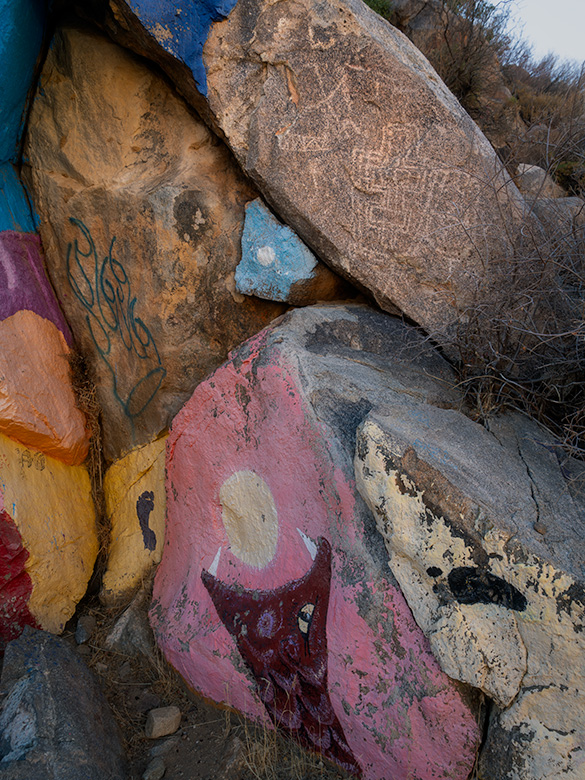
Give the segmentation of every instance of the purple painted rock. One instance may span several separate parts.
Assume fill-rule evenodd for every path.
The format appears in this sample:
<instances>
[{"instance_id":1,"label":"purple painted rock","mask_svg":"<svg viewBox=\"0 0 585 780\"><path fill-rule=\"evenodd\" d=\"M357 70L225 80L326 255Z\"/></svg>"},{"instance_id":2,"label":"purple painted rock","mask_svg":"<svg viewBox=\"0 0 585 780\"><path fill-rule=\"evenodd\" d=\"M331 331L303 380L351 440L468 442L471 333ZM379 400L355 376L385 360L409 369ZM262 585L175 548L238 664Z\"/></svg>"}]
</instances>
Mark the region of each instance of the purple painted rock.
<instances>
[{"instance_id":1,"label":"purple painted rock","mask_svg":"<svg viewBox=\"0 0 585 780\"><path fill-rule=\"evenodd\" d=\"M255 718L275 723L302 743L364 778L467 778L473 765L479 737L472 702L439 668L390 571L381 535L374 529L373 518L354 488L353 459L356 428L375 402L406 393L448 406L460 403L457 394L447 389L453 378L447 365L427 348L416 332L394 319L361 305L299 308L233 352L229 361L199 386L174 421L167 447L167 525L163 559L156 576L151 621L162 651L193 688L217 702L224 702Z\"/></svg>"},{"instance_id":2,"label":"purple painted rock","mask_svg":"<svg viewBox=\"0 0 585 780\"><path fill-rule=\"evenodd\" d=\"M284 309L282 305L251 299L236 292L234 276L239 259L245 203L256 196L227 151L163 80L130 54L96 33L69 28L57 32L42 73L43 87L36 96L28 129L27 152L30 179L51 277L79 345L97 379L99 399L104 413L104 448L108 461L150 440L165 428L200 380L224 360L229 350L260 329Z\"/></svg>"},{"instance_id":3,"label":"purple painted rock","mask_svg":"<svg viewBox=\"0 0 585 780\"><path fill-rule=\"evenodd\" d=\"M254 180L271 206L327 264L339 273L369 290L382 308L398 307L448 347L464 312L479 301L485 311L486 329L509 276L502 266L511 258L526 204L502 170L492 147L425 59L408 39L358 0L341 0L333 4L302 0L293 4L254 0L194 4L164 0L117 1L111 11L103 2L83 5L123 42L158 61L189 99L225 137L245 172ZM200 8L206 8L205 25L200 25Z\"/></svg>"},{"instance_id":4,"label":"purple painted rock","mask_svg":"<svg viewBox=\"0 0 585 780\"><path fill-rule=\"evenodd\" d=\"M63 334L69 345L72 343L71 334L46 274L40 238L36 234L11 231L2 231L0 235L0 321L22 310L30 310L53 323Z\"/></svg>"}]
</instances>

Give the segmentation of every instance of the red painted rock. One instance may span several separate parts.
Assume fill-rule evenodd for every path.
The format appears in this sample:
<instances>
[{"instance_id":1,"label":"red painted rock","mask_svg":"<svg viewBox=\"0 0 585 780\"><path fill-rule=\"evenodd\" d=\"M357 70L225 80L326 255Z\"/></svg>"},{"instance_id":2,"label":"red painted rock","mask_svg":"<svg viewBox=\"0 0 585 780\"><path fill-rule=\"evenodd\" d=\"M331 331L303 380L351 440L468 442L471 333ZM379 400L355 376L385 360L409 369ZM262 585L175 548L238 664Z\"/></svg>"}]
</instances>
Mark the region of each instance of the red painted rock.
<instances>
[{"instance_id":1,"label":"red painted rock","mask_svg":"<svg viewBox=\"0 0 585 780\"><path fill-rule=\"evenodd\" d=\"M245 203L257 195L241 174L228 151L182 101L167 82L132 55L97 33L68 28L58 31L47 58L28 127L27 150L31 183L50 274L80 349L94 373L103 414L105 456L110 461L159 435L190 395L198 382L225 359L229 350L268 324L284 307L237 294L234 275L241 253L240 245Z\"/></svg>"},{"instance_id":2,"label":"red painted rock","mask_svg":"<svg viewBox=\"0 0 585 780\"><path fill-rule=\"evenodd\" d=\"M355 429L374 403L404 392L449 406L460 400L446 388L453 378L445 362L430 352L414 330L388 316L356 305L311 307L288 313L279 325L267 329L235 351L228 362L201 384L176 418L167 445L167 526L163 559L156 576L151 621L161 648L191 687L219 703L223 701L253 717L275 723L304 744L364 778L467 778L473 765L479 737L472 704L438 666L387 565L387 554L369 511L356 492L353 476Z\"/></svg>"}]
</instances>

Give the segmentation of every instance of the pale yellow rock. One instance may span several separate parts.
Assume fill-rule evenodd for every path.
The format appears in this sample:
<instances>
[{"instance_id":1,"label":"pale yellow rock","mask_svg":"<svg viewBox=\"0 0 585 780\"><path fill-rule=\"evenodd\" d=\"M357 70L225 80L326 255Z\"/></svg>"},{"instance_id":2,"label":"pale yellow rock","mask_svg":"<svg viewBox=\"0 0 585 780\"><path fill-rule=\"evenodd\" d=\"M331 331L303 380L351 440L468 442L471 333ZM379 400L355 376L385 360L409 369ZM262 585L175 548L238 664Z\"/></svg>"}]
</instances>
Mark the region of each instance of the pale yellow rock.
<instances>
[{"instance_id":1,"label":"pale yellow rock","mask_svg":"<svg viewBox=\"0 0 585 780\"><path fill-rule=\"evenodd\" d=\"M141 447L135 449L113 464L105 474L104 487L107 514L111 525L111 536L107 570L104 576L101 597L104 603L114 603L126 597L138 587L154 566L160 562L164 540L166 504L165 483L165 436Z\"/></svg>"},{"instance_id":2,"label":"pale yellow rock","mask_svg":"<svg viewBox=\"0 0 585 780\"><path fill-rule=\"evenodd\" d=\"M25 568L32 580L32 592L28 606L31 613L42 628L53 633L59 633L74 612L77 604L84 594L93 569L98 550L98 543L90 482L87 470L82 466L68 466L36 450L25 447L0 434L0 491L5 508L17 526L29 555Z\"/></svg>"},{"instance_id":3,"label":"pale yellow rock","mask_svg":"<svg viewBox=\"0 0 585 780\"><path fill-rule=\"evenodd\" d=\"M84 415L77 407L71 383L68 359L70 351L62 334L53 323L29 310L22 310L0 322L0 431L27 446L33 447L70 465L80 465L88 453L89 435Z\"/></svg>"}]
</instances>

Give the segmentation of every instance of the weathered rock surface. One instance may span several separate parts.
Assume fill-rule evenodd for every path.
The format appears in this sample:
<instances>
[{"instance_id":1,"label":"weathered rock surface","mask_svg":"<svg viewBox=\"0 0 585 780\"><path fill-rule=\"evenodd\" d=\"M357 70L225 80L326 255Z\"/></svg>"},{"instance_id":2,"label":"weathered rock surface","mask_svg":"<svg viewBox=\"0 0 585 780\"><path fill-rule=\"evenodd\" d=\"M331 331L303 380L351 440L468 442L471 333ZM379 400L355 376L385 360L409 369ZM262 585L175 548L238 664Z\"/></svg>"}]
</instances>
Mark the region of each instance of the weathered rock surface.
<instances>
[{"instance_id":1,"label":"weathered rock surface","mask_svg":"<svg viewBox=\"0 0 585 780\"><path fill-rule=\"evenodd\" d=\"M368 307L328 305L295 310L232 353L230 360L197 388L174 422L167 447L167 528L163 559L156 574L151 621L163 652L193 688L216 701L225 702L255 718L276 722L303 744L367 778L467 778L474 761L478 736L473 707L457 687L441 673L387 566L387 555L370 514L354 488L353 455L356 428L376 401L396 395L439 400L447 406L460 400L449 388L452 372L411 327Z\"/></svg>"},{"instance_id":2,"label":"weathered rock surface","mask_svg":"<svg viewBox=\"0 0 585 780\"><path fill-rule=\"evenodd\" d=\"M68 358L70 351L63 335L53 323L27 309L0 321L0 432L20 442L24 445L41 451L70 465L80 465L87 456L90 435L84 414L76 407L76 401L71 384Z\"/></svg>"},{"instance_id":3,"label":"weathered rock surface","mask_svg":"<svg viewBox=\"0 0 585 780\"><path fill-rule=\"evenodd\" d=\"M542 168L536 165L524 164L519 164L517 170L517 174L514 180L521 192L529 199L542 198L562 198L567 194L564 189L554 182L549 173Z\"/></svg>"},{"instance_id":4,"label":"weathered rock surface","mask_svg":"<svg viewBox=\"0 0 585 780\"><path fill-rule=\"evenodd\" d=\"M82 661L63 640L27 627L21 637L7 646L0 685L5 696L0 709L0 774L4 780L126 780L125 760L120 738L113 716L97 681Z\"/></svg>"},{"instance_id":5,"label":"weathered rock surface","mask_svg":"<svg viewBox=\"0 0 585 780\"><path fill-rule=\"evenodd\" d=\"M110 605L125 600L146 579L154 566L160 562L164 540L166 500L165 489L165 437L135 449L109 467L104 478L104 491L107 514L111 529L107 568L104 574L100 597L103 602Z\"/></svg>"},{"instance_id":6,"label":"weathered rock surface","mask_svg":"<svg viewBox=\"0 0 585 780\"><path fill-rule=\"evenodd\" d=\"M306 305L318 302L349 297L351 288L318 259L289 227L280 223L263 203L260 198L247 204L242 241L242 259L235 272L236 289L241 293L271 300L286 302L296 305Z\"/></svg>"},{"instance_id":7,"label":"weathered rock surface","mask_svg":"<svg viewBox=\"0 0 585 780\"><path fill-rule=\"evenodd\" d=\"M493 148L417 49L403 35L358 0L339 0L334 3L274 3L269 0L241 0L214 4L215 18L228 17L204 29L196 21L200 4L175 3L144 0L130 4L119 0L111 14L92 2L83 7L128 45L160 62L185 94L224 135L246 173L250 175L276 213L334 270L369 290L383 308L398 307L448 346L457 321L477 299L487 308L486 328L490 321L489 311L508 281L500 263L510 259L524 208L523 198L502 173ZM202 66L206 81L193 74Z\"/></svg>"},{"instance_id":8,"label":"weathered rock surface","mask_svg":"<svg viewBox=\"0 0 585 780\"><path fill-rule=\"evenodd\" d=\"M582 749L585 738L585 507L584 496L572 495L557 459L555 441L535 423L518 415L494 418L486 429L457 412L404 397L370 413L359 432L355 457L357 486L374 513L389 552L389 565L443 669L452 677L480 688L498 703L492 713L486 745L480 762L481 777L497 779L577 778L582 775Z\"/></svg>"},{"instance_id":9,"label":"weathered rock surface","mask_svg":"<svg viewBox=\"0 0 585 780\"><path fill-rule=\"evenodd\" d=\"M283 307L240 296L235 290L234 274L239 258L245 202L256 195L237 170L230 155L161 78L129 54L95 33L69 28L58 32L48 55L29 125L27 145L31 182L51 278L81 348L97 378L99 399L104 413L104 449L109 461L158 435L189 396L197 382L224 360L228 350L269 322Z\"/></svg>"},{"instance_id":10,"label":"weathered rock surface","mask_svg":"<svg viewBox=\"0 0 585 780\"><path fill-rule=\"evenodd\" d=\"M10 638L19 632L23 625L33 622L40 627L55 633L61 632L85 592L97 556L98 544L90 482L87 470L82 466L68 466L36 450L25 447L0 434L0 569L3 579L0 589L0 637ZM15 604L19 610L14 614Z\"/></svg>"}]
</instances>

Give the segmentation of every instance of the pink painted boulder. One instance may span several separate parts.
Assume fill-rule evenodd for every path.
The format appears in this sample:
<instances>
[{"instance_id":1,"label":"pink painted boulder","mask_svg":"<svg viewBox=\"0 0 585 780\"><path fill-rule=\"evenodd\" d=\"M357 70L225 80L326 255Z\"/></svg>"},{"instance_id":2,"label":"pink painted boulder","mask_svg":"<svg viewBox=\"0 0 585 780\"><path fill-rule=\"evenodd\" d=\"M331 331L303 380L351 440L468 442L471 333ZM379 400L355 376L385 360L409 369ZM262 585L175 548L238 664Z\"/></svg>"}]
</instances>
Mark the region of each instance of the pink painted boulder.
<instances>
[{"instance_id":1,"label":"pink painted boulder","mask_svg":"<svg viewBox=\"0 0 585 780\"><path fill-rule=\"evenodd\" d=\"M194 689L213 700L226 703L256 719L274 724L352 773L376 780L467 778L473 766L479 739L474 703L439 668L388 567L388 557L372 516L354 487L353 462L356 428L374 404L405 393L449 407L459 400L447 387L453 378L442 359L430 353L415 331L393 318L363 306L325 305L295 310L232 353L228 362L198 387L174 422L167 446L168 516L164 554L155 582L151 621L163 653Z\"/></svg>"}]
</instances>

